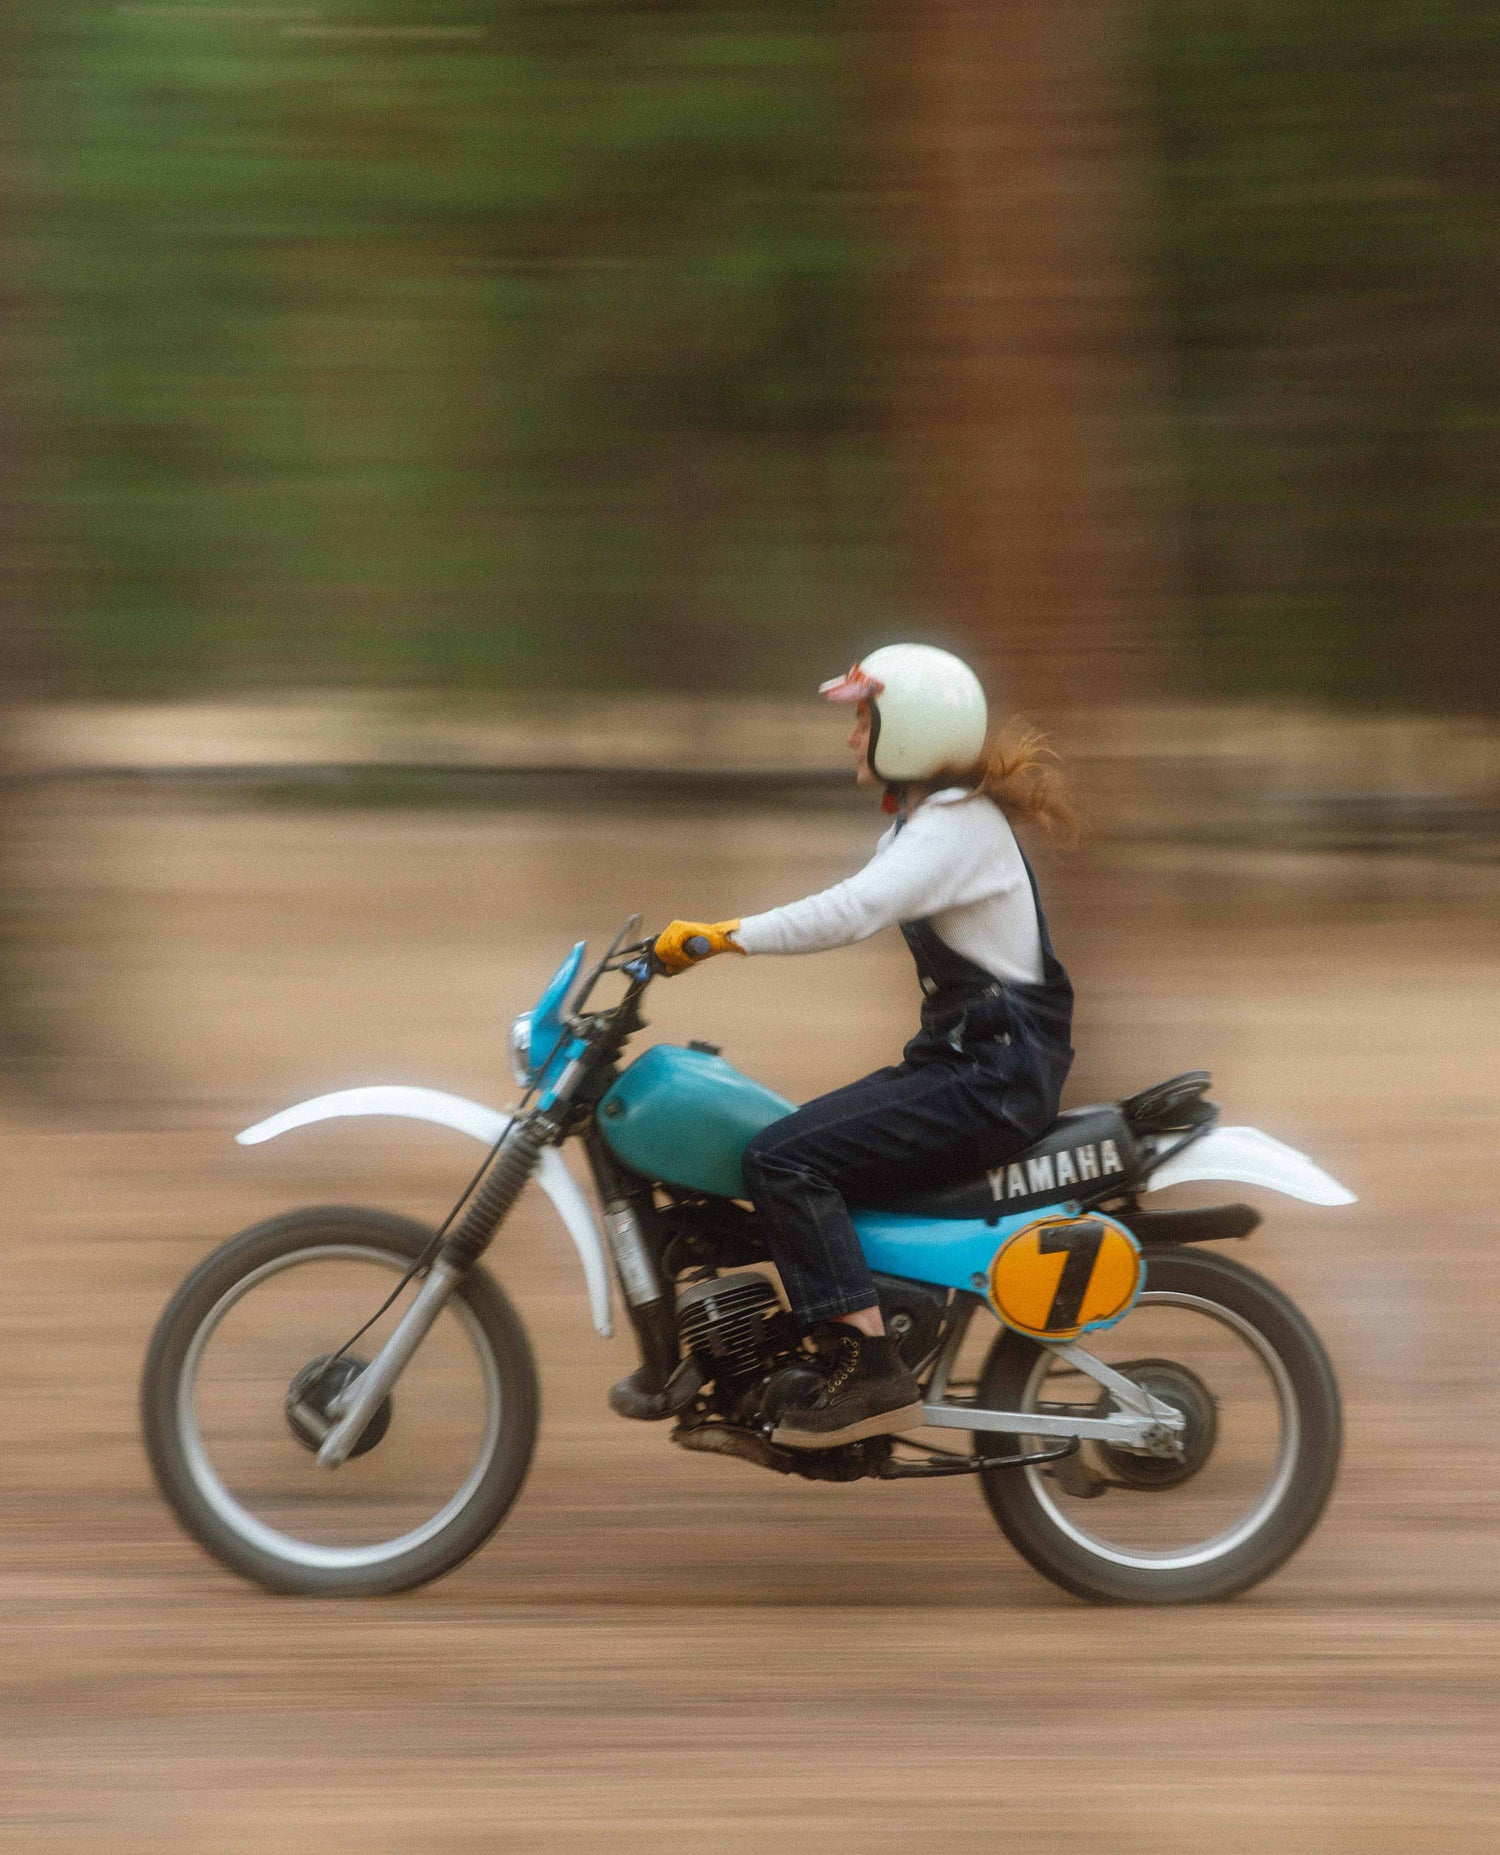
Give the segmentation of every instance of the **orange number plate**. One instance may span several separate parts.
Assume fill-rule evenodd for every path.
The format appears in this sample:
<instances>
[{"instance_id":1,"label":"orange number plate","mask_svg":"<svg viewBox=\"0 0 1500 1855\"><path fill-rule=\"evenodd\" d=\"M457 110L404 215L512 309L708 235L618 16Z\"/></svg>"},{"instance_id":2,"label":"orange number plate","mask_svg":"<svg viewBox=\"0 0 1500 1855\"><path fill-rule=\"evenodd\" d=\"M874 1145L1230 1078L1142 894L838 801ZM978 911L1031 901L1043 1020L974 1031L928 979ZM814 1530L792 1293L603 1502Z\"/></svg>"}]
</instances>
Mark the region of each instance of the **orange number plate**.
<instances>
[{"instance_id":1,"label":"orange number plate","mask_svg":"<svg viewBox=\"0 0 1500 1855\"><path fill-rule=\"evenodd\" d=\"M1144 1282L1145 1266L1136 1238L1120 1224L1102 1215L1045 1217L1026 1225L1007 1238L996 1252L988 1272L990 1305L1006 1325L1037 1340L1068 1341L1083 1333L1111 1325L1130 1310Z\"/></svg>"}]
</instances>

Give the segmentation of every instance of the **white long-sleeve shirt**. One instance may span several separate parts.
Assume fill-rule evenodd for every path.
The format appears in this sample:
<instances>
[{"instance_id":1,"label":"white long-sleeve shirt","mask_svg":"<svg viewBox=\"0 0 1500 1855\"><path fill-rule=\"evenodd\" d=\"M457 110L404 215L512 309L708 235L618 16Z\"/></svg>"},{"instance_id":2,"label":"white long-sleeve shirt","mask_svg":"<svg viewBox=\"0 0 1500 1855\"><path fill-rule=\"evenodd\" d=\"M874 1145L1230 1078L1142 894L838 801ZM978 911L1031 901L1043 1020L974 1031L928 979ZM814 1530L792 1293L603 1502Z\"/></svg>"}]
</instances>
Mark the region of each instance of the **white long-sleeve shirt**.
<instances>
[{"instance_id":1,"label":"white long-sleeve shirt","mask_svg":"<svg viewBox=\"0 0 1500 1855\"><path fill-rule=\"evenodd\" d=\"M1044 976L1036 907L1021 852L1008 820L994 802L958 787L936 792L912 810L903 828L892 827L879 840L872 861L854 876L811 897L743 919L734 937L747 953L793 954L827 950L857 942L899 922L927 920L946 944L1002 981L1037 984Z\"/></svg>"}]
</instances>

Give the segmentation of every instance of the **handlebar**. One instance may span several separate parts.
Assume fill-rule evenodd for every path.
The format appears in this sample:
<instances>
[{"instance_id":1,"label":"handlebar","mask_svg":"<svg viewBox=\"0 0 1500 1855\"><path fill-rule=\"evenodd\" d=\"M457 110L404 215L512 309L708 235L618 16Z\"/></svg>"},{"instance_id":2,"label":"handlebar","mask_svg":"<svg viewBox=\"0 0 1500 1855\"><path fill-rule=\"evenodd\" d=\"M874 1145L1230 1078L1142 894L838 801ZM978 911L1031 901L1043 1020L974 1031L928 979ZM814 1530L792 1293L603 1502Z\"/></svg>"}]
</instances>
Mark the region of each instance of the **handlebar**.
<instances>
[{"instance_id":1,"label":"handlebar","mask_svg":"<svg viewBox=\"0 0 1500 1855\"><path fill-rule=\"evenodd\" d=\"M654 951L655 941L653 937L634 946L620 950L625 956L617 967L609 967L606 961L606 969L619 971L636 984L642 986L654 978L672 975L672 971L657 958ZM692 935L683 944L684 950L693 960L701 960L712 952L711 941L704 935Z\"/></svg>"}]
</instances>

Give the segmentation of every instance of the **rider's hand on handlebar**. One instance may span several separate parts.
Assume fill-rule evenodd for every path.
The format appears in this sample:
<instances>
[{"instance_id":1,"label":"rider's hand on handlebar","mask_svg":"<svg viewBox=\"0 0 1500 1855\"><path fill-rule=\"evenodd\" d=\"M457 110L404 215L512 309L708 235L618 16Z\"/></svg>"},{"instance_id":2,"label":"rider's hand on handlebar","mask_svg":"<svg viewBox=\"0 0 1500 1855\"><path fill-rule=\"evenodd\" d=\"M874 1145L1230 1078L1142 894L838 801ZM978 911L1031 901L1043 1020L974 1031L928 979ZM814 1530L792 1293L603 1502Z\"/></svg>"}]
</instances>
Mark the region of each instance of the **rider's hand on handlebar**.
<instances>
[{"instance_id":1,"label":"rider's hand on handlebar","mask_svg":"<svg viewBox=\"0 0 1500 1855\"><path fill-rule=\"evenodd\" d=\"M678 973L720 952L745 952L730 936L740 926L739 919L710 924L677 920L672 922L656 939L653 950L655 959L667 973Z\"/></svg>"}]
</instances>

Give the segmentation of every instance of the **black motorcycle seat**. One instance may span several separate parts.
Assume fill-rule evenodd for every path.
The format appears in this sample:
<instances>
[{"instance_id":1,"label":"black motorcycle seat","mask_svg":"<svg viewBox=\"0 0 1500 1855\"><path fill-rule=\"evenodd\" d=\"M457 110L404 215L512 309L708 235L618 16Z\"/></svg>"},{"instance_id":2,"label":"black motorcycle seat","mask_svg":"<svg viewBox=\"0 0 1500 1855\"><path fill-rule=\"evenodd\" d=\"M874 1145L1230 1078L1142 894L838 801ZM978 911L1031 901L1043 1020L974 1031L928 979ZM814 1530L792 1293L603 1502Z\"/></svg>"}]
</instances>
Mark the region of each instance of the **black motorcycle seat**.
<instances>
[{"instance_id":1,"label":"black motorcycle seat","mask_svg":"<svg viewBox=\"0 0 1500 1855\"><path fill-rule=\"evenodd\" d=\"M1086 1106L1062 1113L1047 1134L1040 1140L974 1178L878 1203L867 1208L935 1218L996 1221L1002 1216L1055 1205L1095 1193L1116 1178L1123 1187L1133 1175L1141 1159L1141 1148L1118 1104Z\"/></svg>"}]
</instances>

